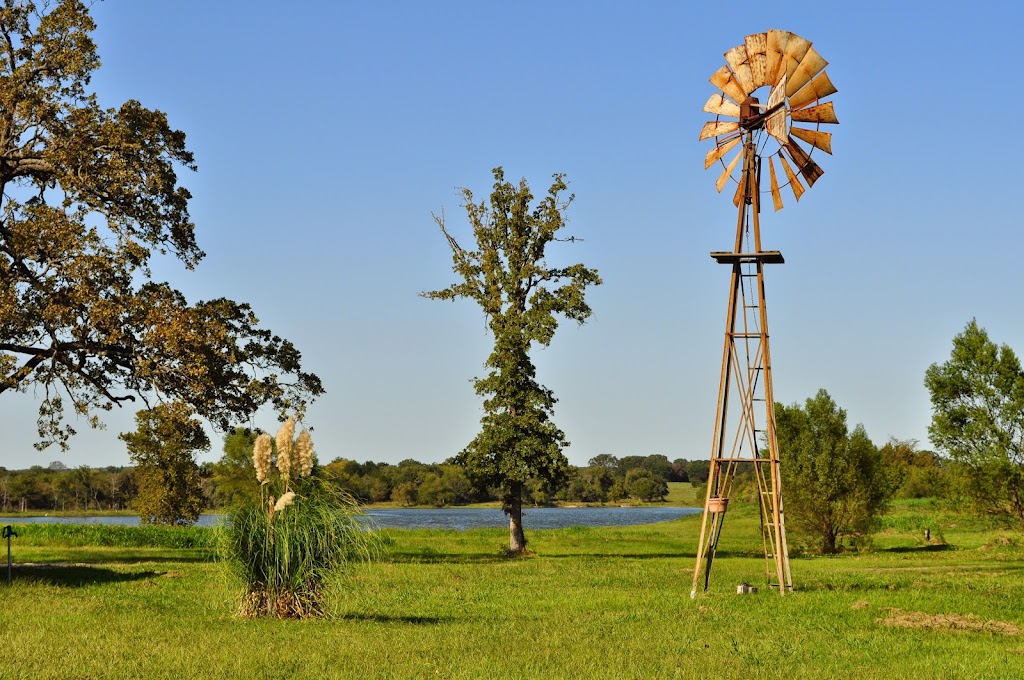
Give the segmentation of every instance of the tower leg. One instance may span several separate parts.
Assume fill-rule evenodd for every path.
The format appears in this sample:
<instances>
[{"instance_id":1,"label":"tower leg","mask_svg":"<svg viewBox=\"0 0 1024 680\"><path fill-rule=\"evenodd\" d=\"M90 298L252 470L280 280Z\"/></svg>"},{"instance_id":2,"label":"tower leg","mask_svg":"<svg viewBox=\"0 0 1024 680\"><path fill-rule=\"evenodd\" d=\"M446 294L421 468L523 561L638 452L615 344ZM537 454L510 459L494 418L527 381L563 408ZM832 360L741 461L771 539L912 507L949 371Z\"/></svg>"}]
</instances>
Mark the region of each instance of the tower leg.
<instances>
[{"instance_id":1,"label":"tower leg","mask_svg":"<svg viewBox=\"0 0 1024 680\"><path fill-rule=\"evenodd\" d=\"M736 476L742 466L751 466L757 482L768 582L782 593L792 589L783 515L766 308L763 265L767 262L782 262L781 255L775 251L763 251L760 244L758 175L753 141L748 133L744 148L744 165L735 244L733 253L713 253L719 262L731 264L732 268L714 436L691 594L695 598L698 589L707 590L722 528ZM754 248L744 253L744 240Z\"/></svg>"}]
</instances>

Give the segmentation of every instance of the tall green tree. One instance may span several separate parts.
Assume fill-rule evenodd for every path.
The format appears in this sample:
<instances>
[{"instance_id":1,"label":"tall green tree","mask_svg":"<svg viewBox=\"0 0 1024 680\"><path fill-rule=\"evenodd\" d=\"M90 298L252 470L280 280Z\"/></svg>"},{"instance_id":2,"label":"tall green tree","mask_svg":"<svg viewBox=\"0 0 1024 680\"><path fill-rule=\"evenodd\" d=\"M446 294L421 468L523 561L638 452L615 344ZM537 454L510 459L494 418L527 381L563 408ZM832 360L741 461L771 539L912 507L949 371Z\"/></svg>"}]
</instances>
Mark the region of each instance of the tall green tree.
<instances>
[{"instance_id":1,"label":"tall green tree","mask_svg":"<svg viewBox=\"0 0 1024 680\"><path fill-rule=\"evenodd\" d=\"M205 504L200 483L200 472L194 458L194 452L209 450L210 443L200 421L193 418L191 408L179 402L159 404L153 408L140 411L136 414L137 429L133 432L118 435L126 444L129 455L136 468L137 497L136 504L142 523L165 524L192 524L198 519Z\"/></svg>"},{"instance_id":2,"label":"tall green tree","mask_svg":"<svg viewBox=\"0 0 1024 680\"><path fill-rule=\"evenodd\" d=\"M459 281L445 289L423 293L425 297L442 300L471 299L482 308L495 343L486 363L487 375L474 381L476 393L485 399L481 431L456 458L478 486L498 488L503 507L510 520L510 553L524 553L526 544L522 523L523 484L535 477L553 486L565 479L568 463L561 449L569 444L551 418L556 400L552 392L538 382L530 351L534 343L547 347L553 339L559 315L582 324L592 313L585 300L586 287L602 283L596 270L579 264L562 267L548 265L547 248L559 238L565 224L565 213L574 196L564 197L567 187L563 174L556 174L546 196L533 206L533 196L525 179L516 184L506 181L501 167L493 169L494 184L488 201L476 202L470 189L462 189L463 204L473 233L476 249L463 249L447 228L443 216L434 218L452 249L454 270Z\"/></svg>"},{"instance_id":3,"label":"tall green tree","mask_svg":"<svg viewBox=\"0 0 1024 680\"><path fill-rule=\"evenodd\" d=\"M804 406L775 404L775 412L787 526L808 537L822 553L836 553L842 538L863 538L873 530L893 491L893 484L886 471L881 454L869 438L863 426L858 424L851 434L847 426L846 413L823 388L812 398L807 399Z\"/></svg>"},{"instance_id":4,"label":"tall green tree","mask_svg":"<svg viewBox=\"0 0 1024 680\"><path fill-rule=\"evenodd\" d=\"M930 393L933 411L929 432L932 443L955 461L967 484L967 494L981 513L1013 519L1024 526L1024 372L1012 348L1006 345L997 346L973 318L954 339L950 359L942 364L933 364L926 371L925 384Z\"/></svg>"},{"instance_id":5,"label":"tall green tree","mask_svg":"<svg viewBox=\"0 0 1024 680\"><path fill-rule=\"evenodd\" d=\"M178 183L178 171L197 169L182 132L171 127L165 114L130 100L116 108L102 108L88 85L101 63L90 35L95 26L87 5L78 0L37 3L27 0L0 0L0 329L0 391L40 394L38 449L58 441L64 448L75 430L62 419L66 403L97 427L101 411L158 392L166 399L184 402L222 428L244 419L268 401L280 410L297 411L323 391L317 376L301 371L301 356L292 343L260 327L249 305L222 298L192 303L168 284L152 281L150 265L155 254L170 254L191 270L205 255L197 244L188 208L189 192Z\"/></svg>"}]
</instances>

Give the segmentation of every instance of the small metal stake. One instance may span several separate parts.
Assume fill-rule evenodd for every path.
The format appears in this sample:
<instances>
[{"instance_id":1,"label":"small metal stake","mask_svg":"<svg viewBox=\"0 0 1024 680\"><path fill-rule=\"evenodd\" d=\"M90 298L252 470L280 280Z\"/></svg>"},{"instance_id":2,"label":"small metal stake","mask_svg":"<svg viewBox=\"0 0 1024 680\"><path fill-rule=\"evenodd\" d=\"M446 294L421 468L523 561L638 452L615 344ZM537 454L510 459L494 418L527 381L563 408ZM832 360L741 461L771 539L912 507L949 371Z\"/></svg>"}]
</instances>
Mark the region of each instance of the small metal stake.
<instances>
[{"instance_id":1,"label":"small metal stake","mask_svg":"<svg viewBox=\"0 0 1024 680\"><path fill-rule=\"evenodd\" d=\"M7 580L9 584L12 582L12 570L11 547L11 537L17 537L17 533L13 531L13 527L10 525L6 525L2 531L2 537L6 539L7 543Z\"/></svg>"}]
</instances>

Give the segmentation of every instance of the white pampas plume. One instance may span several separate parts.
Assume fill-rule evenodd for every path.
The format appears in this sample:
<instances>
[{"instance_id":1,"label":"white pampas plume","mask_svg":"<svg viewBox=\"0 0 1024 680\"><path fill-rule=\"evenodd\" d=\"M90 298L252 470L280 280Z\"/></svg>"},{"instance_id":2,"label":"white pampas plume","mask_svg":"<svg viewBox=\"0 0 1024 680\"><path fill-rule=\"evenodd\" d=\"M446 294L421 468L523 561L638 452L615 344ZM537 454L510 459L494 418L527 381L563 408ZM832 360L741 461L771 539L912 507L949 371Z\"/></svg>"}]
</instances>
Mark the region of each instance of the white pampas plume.
<instances>
[{"instance_id":1,"label":"white pampas plume","mask_svg":"<svg viewBox=\"0 0 1024 680\"><path fill-rule=\"evenodd\" d=\"M313 459L314 453L312 440L308 430L304 429L299 435L296 441L295 446L298 469L300 477L305 477L310 475L313 467Z\"/></svg>"},{"instance_id":2,"label":"white pampas plume","mask_svg":"<svg viewBox=\"0 0 1024 680\"><path fill-rule=\"evenodd\" d=\"M267 434L261 434L255 440L253 452L253 464L258 482L262 484L266 483L271 469L272 438Z\"/></svg>"},{"instance_id":3,"label":"white pampas plume","mask_svg":"<svg viewBox=\"0 0 1024 680\"><path fill-rule=\"evenodd\" d=\"M277 453L277 467L283 479L288 479L291 467L291 455L292 451L295 426L295 422L293 418L289 417L280 428L276 435Z\"/></svg>"},{"instance_id":4,"label":"white pampas plume","mask_svg":"<svg viewBox=\"0 0 1024 680\"><path fill-rule=\"evenodd\" d=\"M274 512L279 512L289 505L293 503L296 494L292 491L288 491L281 496L274 505Z\"/></svg>"}]
</instances>

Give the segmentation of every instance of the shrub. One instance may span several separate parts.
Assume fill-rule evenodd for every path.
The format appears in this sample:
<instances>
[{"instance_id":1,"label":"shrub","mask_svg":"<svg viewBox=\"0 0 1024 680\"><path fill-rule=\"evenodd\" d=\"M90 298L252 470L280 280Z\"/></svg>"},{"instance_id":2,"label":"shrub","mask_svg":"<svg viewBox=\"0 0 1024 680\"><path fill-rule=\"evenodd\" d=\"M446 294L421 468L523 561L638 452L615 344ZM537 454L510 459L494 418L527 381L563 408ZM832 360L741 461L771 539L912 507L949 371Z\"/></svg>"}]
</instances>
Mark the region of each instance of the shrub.
<instances>
[{"instance_id":1,"label":"shrub","mask_svg":"<svg viewBox=\"0 0 1024 680\"><path fill-rule=\"evenodd\" d=\"M229 511L219 544L221 556L245 584L239 613L245 617L273 616L279 618L302 618L326 615L324 594L332 579L339 577L351 562L373 558L381 542L357 520L358 504L351 495L333 489L319 478L311 476L312 444L306 431L293 443L294 423L290 418L278 433L276 440L276 476L271 469L273 447L269 435L261 435L255 442L253 460L260 486L260 502L237 507Z\"/></svg>"}]
</instances>

